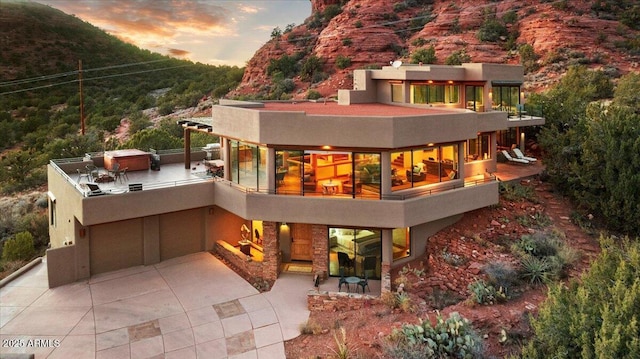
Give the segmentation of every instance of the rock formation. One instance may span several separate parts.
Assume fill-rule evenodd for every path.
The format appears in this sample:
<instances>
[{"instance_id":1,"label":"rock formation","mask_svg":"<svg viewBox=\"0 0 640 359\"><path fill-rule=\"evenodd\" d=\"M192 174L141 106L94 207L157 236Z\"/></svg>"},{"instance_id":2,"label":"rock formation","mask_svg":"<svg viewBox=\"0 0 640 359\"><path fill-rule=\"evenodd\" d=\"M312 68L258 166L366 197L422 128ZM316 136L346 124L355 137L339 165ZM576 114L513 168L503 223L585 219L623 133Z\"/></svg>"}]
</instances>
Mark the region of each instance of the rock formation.
<instances>
[{"instance_id":1,"label":"rock formation","mask_svg":"<svg viewBox=\"0 0 640 359\"><path fill-rule=\"evenodd\" d=\"M467 54L472 62L521 64L524 60L517 49L524 44L531 45L535 56L528 60L526 91L540 91L555 83L571 64L583 64L593 68L604 68L614 77L636 70L640 57L637 50L630 51L619 44L638 42L640 32L617 21L614 15L605 16L594 9L593 1L574 0L554 1L526 0L407 0L394 2L386 0L312 0L312 14L304 23L281 35L274 37L261 48L247 64L242 83L230 96L249 96L268 97L275 84L267 72L270 62L279 59L284 55L293 56L299 53L298 68L312 55L322 60L322 72L314 79L303 79L299 76L292 77L296 87L290 97L305 98L311 88L326 97L336 96L338 88L352 88L351 73L353 69L383 66L394 60L411 61L411 57L417 50L433 46L437 57L436 64L444 64L452 54ZM507 30L494 41L480 41L479 32L492 20ZM342 11L331 18L327 13L338 8Z\"/></svg>"}]
</instances>

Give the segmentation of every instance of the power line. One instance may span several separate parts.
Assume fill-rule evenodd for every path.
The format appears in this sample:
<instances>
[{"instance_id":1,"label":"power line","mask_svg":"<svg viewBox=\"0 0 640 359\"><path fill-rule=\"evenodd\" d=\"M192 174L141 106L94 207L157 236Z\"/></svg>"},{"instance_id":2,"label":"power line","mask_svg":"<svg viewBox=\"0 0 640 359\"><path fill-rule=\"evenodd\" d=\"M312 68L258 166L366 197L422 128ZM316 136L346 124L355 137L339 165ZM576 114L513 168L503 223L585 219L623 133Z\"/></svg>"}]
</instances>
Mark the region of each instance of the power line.
<instances>
[{"instance_id":1,"label":"power line","mask_svg":"<svg viewBox=\"0 0 640 359\"><path fill-rule=\"evenodd\" d=\"M14 80L10 81L0 82L0 86L6 86L17 85L34 82L38 82L51 79L70 76L78 74L78 70L68 72L41 76L25 79ZM161 60L154 60L142 62L123 64L107 66L98 68L94 68L84 69L83 72L89 72L98 71L121 68L127 67L147 64L168 61L172 59L163 59Z\"/></svg>"},{"instance_id":2,"label":"power line","mask_svg":"<svg viewBox=\"0 0 640 359\"><path fill-rule=\"evenodd\" d=\"M118 77L152 72L168 70L186 67L193 66L192 64L187 64L189 65L184 65L155 69L144 70L126 73L101 76L87 78L83 78L83 82L108 78ZM0 92L0 96L5 95L24 92L40 89L53 87L72 83L76 83L80 80L75 79L69 81L52 84L49 84L40 86L17 90L4 92ZM76 70L75 74L79 73Z\"/></svg>"}]
</instances>

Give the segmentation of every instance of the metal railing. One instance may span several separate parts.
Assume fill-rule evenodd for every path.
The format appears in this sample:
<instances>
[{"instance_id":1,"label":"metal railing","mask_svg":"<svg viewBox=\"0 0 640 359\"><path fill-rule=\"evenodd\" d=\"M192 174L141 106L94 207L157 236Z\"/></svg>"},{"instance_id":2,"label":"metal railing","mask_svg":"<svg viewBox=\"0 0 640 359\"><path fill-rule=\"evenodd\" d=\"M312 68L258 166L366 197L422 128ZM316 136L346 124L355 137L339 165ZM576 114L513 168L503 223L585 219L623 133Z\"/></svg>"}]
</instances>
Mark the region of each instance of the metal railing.
<instances>
[{"instance_id":1,"label":"metal railing","mask_svg":"<svg viewBox=\"0 0 640 359\"><path fill-rule=\"evenodd\" d=\"M214 182L223 184L247 194L253 193L271 195L287 195L344 199L352 198L357 199L370 199L391 200L400 201L408 199L436 194L461 188L478 186L487 183L497 181L496 175L491 175L487 178L477 179L465 181L457 181L448 185L442 185L435 188L423 188L417 187L407 193L401 194L390 194L386 195L372 194L371 195L359 193L353 194L325 194L321 192L306 192L296 191L276 190L260 189L243 186L237 183L218 177L214 177Z\"/></svg>"},{"instance_id":2,"label":"metal railing","mask_svg":"<svg viewBox=\"0 0 640 359\"><path fill-rule=\"evenodd\" d=\"M89 191L58 166L58 164L77 163L82 163L84 158L69 158L67 159L56 159L50 160L50 164L55 171L59 173L61 177L71 184L76 190L86 197ZM212 181L212 177L202 175L203 177L169 181L163 181L146 183L142 186L142 190L150 190L162 188L167 188ZM125 190L124 192L117 192L120 193L125 193L129 191ZM105 193L109 193L109 190L105 190ZM202 172L199 174L204 174L207 172Z\"/></svg>"}]
</instances>

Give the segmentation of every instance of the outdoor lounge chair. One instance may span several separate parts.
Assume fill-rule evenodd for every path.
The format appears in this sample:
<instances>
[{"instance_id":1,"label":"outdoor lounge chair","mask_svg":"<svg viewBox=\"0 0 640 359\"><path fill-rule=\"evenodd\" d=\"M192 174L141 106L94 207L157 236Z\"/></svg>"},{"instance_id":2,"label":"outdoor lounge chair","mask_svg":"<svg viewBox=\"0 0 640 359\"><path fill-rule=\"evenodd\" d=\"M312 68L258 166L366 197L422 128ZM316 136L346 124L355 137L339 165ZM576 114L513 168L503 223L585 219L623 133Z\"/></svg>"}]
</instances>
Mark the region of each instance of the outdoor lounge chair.
<instances>
[{"instance_id":1,"label":"outdoor lounge chair","mask_svg":"<svg viewBox=\"0 0 640 359\"><path fill-rule=\"evenodd\" d=\"M537 160L536 158L525 156L519 148L513 148L513 151L516 157L517 158L529 161L530 162L536 162Z\"/></svg>"},{"instance_id":2,"label":"outdoor lounge chair","mask_svg":"<svg viewBox=\"0 0 640 359\"><path fill-rule=\"evenodd\" d=\"M102 191L102 189L95 183L86 183L86 185L89 190L88 194L86 195L90 197L95 196L105 195L106 193Z\"/></svg>"},{"instance_id":3,"label":"outdoor lounge chair","mask_svg":"<svg viewBox=\"0 0 640 359\"><path fill-rule=\"evenodd\" d=\"M518 158L513 158L506 150L502 150L501 152L508 161L508 162L515 163L529 164L530 162L526 160Z\"/></svg>"}]
</instances>

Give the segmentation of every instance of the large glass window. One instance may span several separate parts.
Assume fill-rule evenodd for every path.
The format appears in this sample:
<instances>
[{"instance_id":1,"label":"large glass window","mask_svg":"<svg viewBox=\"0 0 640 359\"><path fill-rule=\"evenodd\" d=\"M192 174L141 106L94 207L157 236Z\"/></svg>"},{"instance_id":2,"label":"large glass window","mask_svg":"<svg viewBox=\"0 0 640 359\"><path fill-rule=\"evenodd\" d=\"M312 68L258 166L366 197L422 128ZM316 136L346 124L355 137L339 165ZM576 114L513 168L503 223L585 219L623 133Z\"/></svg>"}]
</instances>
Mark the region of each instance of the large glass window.
<instances>
[{"instance_id":1,"label":"large glass window","mask_svg":"<svg viewBox=\"0 0 640 359\"><path fill-rule=\"evenodd\" d=\"M494 110L510 112L509 113L514 115L517 111L517 106L520 102L520 87L511 85L512 86L493 86L492 91L492 107Z\"/></svg>"},{"instance_id":2,"label":"large glass window","mask_svg":"<svg viewBox=\"0 0 640 359\"><path fill-rule=\"evenodd\" d=\"M302 183L301 178L303 174L304 162L303 151L297 150L275 150L276 176L276 190L278 194L302 194Z\"/></svg>"},{"instance_id":3,"label":"large glass window","mask_svg":"<svg viewBox=\"0 0 640 359\"><path fill-rule=\"evenodd\" d=\"M399 83L392 83L391 86L391 101L393 102L397 102L401 103L404 102L403 93L403 84Z\"/></svg>"},{"instance_id":4,"label":"large glass window","mask_svg":"<svg viewBox=\"0 0 640 359\"><path fill-rule=\"evenodd\" d=\"M393 259L395 260L407 257L410 255L411 247L411 243L410 228L397 228L392 231L393 253Z\"/></svg>"},{"instance_id":5,"label":"large glass window","mask_svg":"<svg viewBox=\"0 0 640 359\"><path fill-rule=\"evenodd\" d=\"M475 111L480 112L484 112L484 108L483 93L484 89L483 86L478 86L468 85L464 87L467 89L465 94L466 102L466 108Z\"/></svg>"},{"instance_id":6,"label":"large glass window","mask_svg":"<svg viewBox=\"0 0 640 359\"><path fill-rule=\"evenodd\" d=\"M239 141L231 140L230 145L231 166L230 170L231 174L231 181L250 188L262 189L266 189L267 184L266 177L266 149L255 145Z\"/></svg>"},{"instance_id":7,"label":"large glass window","mask_svg":"<svg viewBox=\"0 0 640 359\"><path fill-rule=\"evenodd\" d=\"M341 272L346 276L363 276L366 274L369 278L380 279L381 275L382 244L381 231L376 229L342 228L340 227L331 227L329 230L329 274L332 276L340 276Z\"/></svg>"},{"instance_id":8,"label":"large glass window","mask_svg":"<svg viewBox=\"0 0 640 359\"><path fill-rule=\"evenodd\" d=\"M465 145L466 149L466 153L465 160L468 162L477 160L488 159L492 158L490 148L490 134L479 134L475 139L469 139Z\"/></svg>"},{"instance_id":9,"label":"large glass window","mask_svg":"<svg viewBox=\"0 0 640 359\"><path fill-rule=\"evenodd\" d=\"M380 186L381 181L380 164L380 153L360 153L329 151L317 151L285 150L277 149L275 153L276 157L276 165L275 172L277 193L284 194L293 194L335 196L341 197L348 196L363 198L380 198Z\"/></svg>"},{"instance_id":10,"label":"large glass window","mask_svg":"<svg viewBox=\"0 0 640 359\"><path fill-rule=\"evenodd\" d=\"M358 195L364 197L368 197L379 198L381 191L381 161L380 163L381 156L377 153L354 153L354 167L355 169L353 178L356 182L350 183L355 186L346 190L347 194ZM359 183L361 183L361 189L359 184Z\"/></svg>"},{"instance_id":11,"label":"large glass window","mask_svg":"<svg viewBox=\"0 0 640 359\"><path fill-rule=\"evenodd\" d=\"M411 84L412 103L418 104L451 103L458 103L459 99L459 91L457 85L433 84Z\"/></svg>"},{"instance_id":12,"label":"large glass window","mask_svg":"<svg viewBox=\"0 0 640 359\"><path fill-rule=\"evenodd\" d=\"M392 191L432 184L459 178L458 177L458 144L434 146L423 148L391 153L391 177Z\"/></svg>"}]
</instances>

